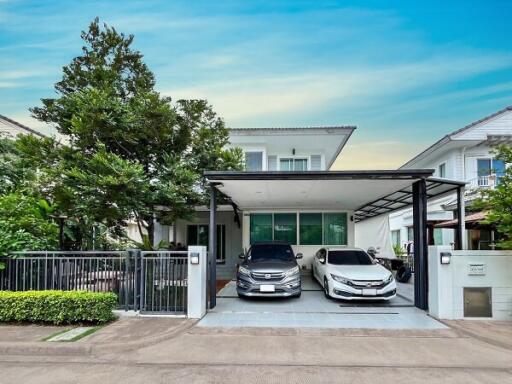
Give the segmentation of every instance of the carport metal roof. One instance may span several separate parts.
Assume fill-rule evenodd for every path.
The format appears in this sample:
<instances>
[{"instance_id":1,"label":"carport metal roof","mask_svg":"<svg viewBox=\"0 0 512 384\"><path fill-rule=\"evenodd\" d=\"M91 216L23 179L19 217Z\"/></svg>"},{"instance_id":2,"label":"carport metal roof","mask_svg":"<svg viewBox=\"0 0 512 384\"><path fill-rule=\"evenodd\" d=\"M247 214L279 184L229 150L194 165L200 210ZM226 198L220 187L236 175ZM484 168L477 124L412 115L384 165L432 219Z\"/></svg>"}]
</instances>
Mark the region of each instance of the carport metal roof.
<instances>
[{"instance_id":1,"label":"carport metal roof","mask_svg":"<svg viewBox=\"0 0 512 384\"><path fill-rule=\"evenodd\" d=\"M451 193L464 186L464 182L432 178L433 169L407 169L406 170L348 171L304 171L300 172L276 171L249 172L227 171L213 171L205 172L206 179L241 209L327 209L340 208L354 211L354 220L359 221L411 206L413 199L412 185L419 180L426 180L427 198L439 197Z\"/></svg>"}]
</instances>

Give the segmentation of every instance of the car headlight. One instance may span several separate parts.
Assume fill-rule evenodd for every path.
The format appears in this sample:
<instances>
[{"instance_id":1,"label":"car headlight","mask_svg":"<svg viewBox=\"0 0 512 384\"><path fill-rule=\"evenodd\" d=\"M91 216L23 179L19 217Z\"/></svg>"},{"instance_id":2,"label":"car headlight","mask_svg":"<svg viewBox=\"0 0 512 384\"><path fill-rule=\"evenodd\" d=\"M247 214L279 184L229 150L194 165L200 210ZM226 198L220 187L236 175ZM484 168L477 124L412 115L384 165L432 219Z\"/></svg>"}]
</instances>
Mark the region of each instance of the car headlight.
<instances>
[{"instance_id":1,"label":"car headlight","mask_svg":"<svg viewBox=\"0 0 512 384\"><path fill-rule=\"evenodd\" d=\"M251 272L250 271L250 270L242 266L239 266L238 272L245 275L249 276Z\"/></svg>"},{"instance_id":2,"label":"car headlight","mask_svg":"<svg viewBox=\"0 0 512 384\"><path fill-rule=\"evenodd\" d=\"M288 270L284 273L286 277L287 276L288 277L299 273L299 267L297 266Z\"/></svg>"},{"instance_id":3,"label":"car headlight","mask_svg":"<svg viewBox=\"0 0 512 384\"><path fill-rule=\"evenodd\" d=\"M385 283L386 285L390 283L394 280L394 278L392 274L390 274L390 275L385 281Z\"/></svg>"},{"instance_id":4,"label":"car headlight","mask_svg":"<svg viewBox=\"0 0 512 384\"><path fill-rule=\"evenodd\" d=\"M332 274L331 273L331 277L336 281L347 285L352 285L352 281L350 279L340 276Z\"/></svg>"}]
</instances>

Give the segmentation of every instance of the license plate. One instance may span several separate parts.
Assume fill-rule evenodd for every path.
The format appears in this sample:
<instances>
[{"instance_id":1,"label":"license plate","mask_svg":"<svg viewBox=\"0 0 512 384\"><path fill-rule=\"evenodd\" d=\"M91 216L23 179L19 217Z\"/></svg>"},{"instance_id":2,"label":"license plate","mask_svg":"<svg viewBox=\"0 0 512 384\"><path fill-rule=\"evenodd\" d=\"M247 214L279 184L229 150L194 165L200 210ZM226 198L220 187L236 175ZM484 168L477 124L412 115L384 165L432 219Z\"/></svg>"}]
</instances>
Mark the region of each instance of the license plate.
<instances>
[{"instance_id":1,"label":"license plate","mask_svg":"<svg viewBox=\"0 0 512 384\"><path fill-rule=\"evenodd\" d=\"M275 292L275 285L260 285L260 292Z\"/></svg>"},{"instance_id":2,"label":"license plate","mask_svg":"<svg viewBox=\"0 0 512 384\"><path fill-rule=\"evenodd\" d=\"M365 296L376 296L377 294L377 289L363 289L362 291L362 295Z\"/></svg>"}]
</instances>

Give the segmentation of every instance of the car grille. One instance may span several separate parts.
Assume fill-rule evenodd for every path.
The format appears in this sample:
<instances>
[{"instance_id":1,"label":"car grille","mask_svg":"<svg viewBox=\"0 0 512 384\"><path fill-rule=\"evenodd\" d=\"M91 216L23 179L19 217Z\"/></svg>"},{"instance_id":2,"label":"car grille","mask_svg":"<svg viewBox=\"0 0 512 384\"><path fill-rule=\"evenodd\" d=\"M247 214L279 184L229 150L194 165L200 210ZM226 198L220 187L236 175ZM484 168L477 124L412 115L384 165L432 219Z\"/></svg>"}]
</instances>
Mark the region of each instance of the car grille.
<instances>
[{"instance_id":1,"label":"car grille","mask_svg":"<svg viewBox=\"0 0 512 384\"><path fill-rule=\"evenodd\" d=\"M384 280L364 280L366 281L360 280L352 280L352 286L355 288L361 289L366 288L377 288L375 289L381 288L387 285Z\"/></svg>"},{"instance_id":2,"label":"car grille","mask_svg":"<svg viewBox=\"0 0 512 384\"><path fill-rule=\"evenodd\" d=\"M259 281L279 281L283 279L284 277L284 273L265 273L253 272L251 275L254 280Z\"/></svg>"}]
</instances>

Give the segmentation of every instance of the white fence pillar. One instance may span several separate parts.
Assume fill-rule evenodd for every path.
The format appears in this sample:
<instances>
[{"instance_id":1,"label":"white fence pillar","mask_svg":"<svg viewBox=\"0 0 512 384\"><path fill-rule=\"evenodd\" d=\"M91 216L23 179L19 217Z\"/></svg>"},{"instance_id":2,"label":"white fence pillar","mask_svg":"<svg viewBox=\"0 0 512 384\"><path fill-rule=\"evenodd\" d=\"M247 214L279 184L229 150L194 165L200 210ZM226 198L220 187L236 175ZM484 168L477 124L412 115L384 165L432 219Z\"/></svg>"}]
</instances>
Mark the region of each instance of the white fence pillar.
<instances>
[{"instance_id":1,"label":"white fence pillar","mask_svg":"<svg viewBox=\"0 0 512 384\"><path fill-rule=\"evenodd\" d=\"M189 318L198 319L202 318L206 312L207 299L206 295L207 273L207 251L205 246L188 246L188 294L187 315Z\"/></svg>"},{"instance_id":2,"label":"white fence pillar","mask_svg":"<svg viewBox=\"0 0 512 384\"><path fill-rule=\"evenodd\" d=\"M429 258L428 263L429 267L428 272L428 285L429 313L433 316L439 319L453 319L453 284L452 267L453 261L449 264L441 264L441 253L446 252L451 254L453 252L450 246L430 246L428 250Z\"/></svg>"}]
</instances>

